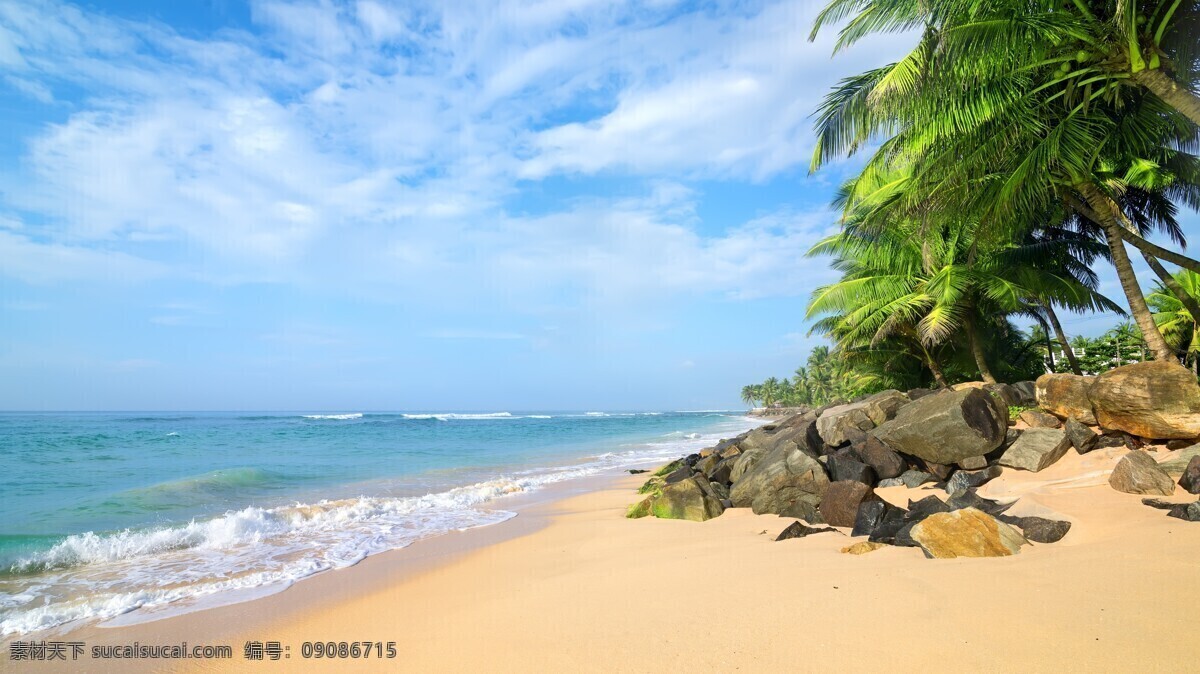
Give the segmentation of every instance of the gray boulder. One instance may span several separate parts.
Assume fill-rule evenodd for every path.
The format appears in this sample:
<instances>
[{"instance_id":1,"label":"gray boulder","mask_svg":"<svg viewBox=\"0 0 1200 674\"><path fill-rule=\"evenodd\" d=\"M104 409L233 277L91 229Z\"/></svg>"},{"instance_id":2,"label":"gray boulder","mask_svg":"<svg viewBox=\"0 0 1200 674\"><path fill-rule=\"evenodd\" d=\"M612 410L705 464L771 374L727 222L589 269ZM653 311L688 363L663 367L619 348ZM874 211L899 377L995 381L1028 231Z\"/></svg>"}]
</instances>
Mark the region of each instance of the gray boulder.
<instances>
[{"instance_id":1,"label":"gray boulder","mask_svg":"<svg viewBox=\"0 0 1200 674\"><path fill-rule=\"evenodd\" d=\"M1171 509L1168 516L1191 522L1200 522L1200 501L1186 504Z\"/></svg>"},{"instance_id":2,"label":"gray boulder","mask_svg":"<svg viewBox=\"0 0 1200 674\"><path fill-rule=\"evenodd\" d=\"M802 451L792 443L787 443L762 457L734 483L730 493L730 499L734 507L750 507L756 514L771 513L780 514L798 501L817 508L829 483L825 470L818 461Z\"/></svg>"},{"instance_id":3,"label":"gray boulder","mask_svg":"<svg viewBox=\"0 0 1200 674\"><path fill-rule=\"evenodd\" d=\"M828 456L827 465L830 477L834 481L842 481L851 480L858 481L870 486L876 483L875 473L871 467L859 461L851 451L846 448Z\"/></svg>"},{"instance_id":4,"label":"gray boulder","mask_svg":"<svg viewBox=\"0 0 1200 674\"><path fill-rule=\"evenodd\" d=\"M1003 383L989 384L982 387L982 390L996 397L1003 402L1004 406L1017 406L1020 402L1021 396L1011 385Z\"/></svg>"},{"instance_id":5,"label":"gray boulder","mask_svg":"<svg viewBox=\"0 0 1200 674\"><path fill-rule=\"evenodd\" d=\"M1099 435L1088 426L1080 422L1073 419L1068 419L1065 423L1064 428L1068 439L1078 454L1084 454L1094 449Z\"/></svg>"},{"instance_id":6,"label":"gray boulder","mask_svg":"<svg viewBox=\"0 0 1200 674\"><path fill-rule=\"evenodd\" d=\"M1193 494L1200 494L1200 455L1193 457L1184 470L1178 482L1179 485L1187 492Z\"/></svg>"},{"instance_id":7,"label":"gray boulder","mask_svg":"<svg viewBox=\"0 0 1200 674\"><path fill-rule=\"evenodd\" d=\"M1036 386L1034 381L1021 381L1011 385L1013 389L1019 397L1017 404L1023 406L1030 406L1036 404Z\"/></svg>"},{"instance_id":8,"label":"gray boulder","mask_svg":"<svg viewBox=\"0 0 1200 674\"><path fill-rule=\"evenodd\" d=\"M951 464L965 458L983 455L999 447L1004 440L1008 421L1007 408L989 394L976 388L957 391L949 391L922 398L901 408L894 419L880 425L868 433L897 452L918 457L928 462L943 464Z\"/></svg>"},{"instance_id":9,"label":"gray boulder","mask_svg":"<svg viewBox=\"0 0 1200 674\"><path fill-rule=\"evenodd\" d=\"M1109 484L1118 491L1134 494L1173 495L1175 488L1175 483L1169 474L1161 468L1148 453L1138 450L1127 453L1118 463L1110 476Z\"/></svg>"},{"instance_id":10,"label":"gray boulder","mask_svg":"<svg viewBox=\"0 0 1200 674\"><path fill-rule=\"evenodd\" d=\"M1036 472L1049 466L1061 459L1071 445L1064 430L1041 428L1032 428L1025 431L1004 453L999 460L1000 465Z\"/></svg>"},{"instance_id":11,"label":"gray boulder","mask_svg":"<svg viewBox=\"0 0 1200 674\"><path fill-rule=\"evenodd\" d=\"M988 460L986 456L979 456L977 457L970 457L960 460L957 464L959 468L967 470L980 470L988 466Z\"/></svg>"},{"instance_id":12,"label":"gray boulder","mask_svg":"<svg viewBox=\"0 0 1200 674\"><path fill-rule=\"evenodd\" d=\"M899 478L904 485L909 488L915 488L925 483L933 481L933 476L929 473L923 471L913 470L909 470L902 474Z\"/></svg>"},{"instance_id":13,"label":"gray boulder","mask_svg":"<svg viewBox=\"0 0 1200 674\"><path fill-rule=\"evenodd\" d=\"M854 445L853 450L862 462L870 466L874 471L877 478L881 479L896 478L904 472L907 466L903 458L896 452L885 445L877 438L867 435L861 443Z\"/></svg>"}]
</instances>

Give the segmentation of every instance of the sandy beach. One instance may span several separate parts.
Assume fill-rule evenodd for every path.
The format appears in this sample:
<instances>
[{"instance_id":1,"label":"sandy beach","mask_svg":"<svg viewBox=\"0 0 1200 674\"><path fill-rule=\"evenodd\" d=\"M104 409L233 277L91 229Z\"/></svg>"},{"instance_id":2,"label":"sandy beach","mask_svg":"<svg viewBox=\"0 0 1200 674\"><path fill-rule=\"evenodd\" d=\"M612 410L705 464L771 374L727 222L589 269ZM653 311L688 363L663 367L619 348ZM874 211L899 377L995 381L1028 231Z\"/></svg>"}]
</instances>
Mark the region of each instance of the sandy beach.
<instances>
[{"instance_id":1,"label":"sandy beach","mask_svg":"<svg viewBox=\"0 0 1200 674\"><path fill-rule=\"evenodd\" d=\"M1107 473L1125 449L1107 449L1080 456L1073 453L1040 474L1009 470L979 492L991 498L1022 497L1011 513L1052 515L1073 521L1071 533L1057 545L1035 545L1007 558L927 560L918 549L889 547L858 557L839 552L854 539L831 533L775 543L774 538L791 520L735 508L708 522L623 518L640 477L605 478L574 485L575 495L544 493L507 523L418 543L406 549L373 557L350 569L323 574L268 598L120 628L86 627L67 636L89 643L229 643L235 648L233 661L135 661L143 671L663 671L826 671L869 668L910 671L1194 671L1194 634L1200 623L1189 600L1200 590L1200 528L1140 504L1140 497L1116 492L1107 485ZM395 641L396 659L333 660L301 658L303 641ZM290 647L290 659L249 663L240 657L245 640L274 640ZM942 492L930 487L880 489L883 498L904 505L907 499ZM95 661L63 671L96 670Z\"/></svg>"}]
</instances>

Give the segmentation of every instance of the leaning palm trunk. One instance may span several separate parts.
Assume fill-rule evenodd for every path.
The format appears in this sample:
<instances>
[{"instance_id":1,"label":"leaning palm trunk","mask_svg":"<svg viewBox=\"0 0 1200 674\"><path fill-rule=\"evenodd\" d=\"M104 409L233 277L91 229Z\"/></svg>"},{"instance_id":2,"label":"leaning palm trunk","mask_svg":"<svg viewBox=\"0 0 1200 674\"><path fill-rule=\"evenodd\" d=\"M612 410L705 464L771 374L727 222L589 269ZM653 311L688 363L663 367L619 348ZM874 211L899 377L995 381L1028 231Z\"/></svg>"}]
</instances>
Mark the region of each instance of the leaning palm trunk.
<instances>
[{"instance_id":1,"label":"leaning palm trunk","mask_svg":"<svg viewBox=\"0 0 1200 674\"><path fill-rule=\"evenodd\" d=\"M1200 98L1163 73L1159 68L1141 70L1133 74L1131 79L1156 95L1162 101L1187 117L1194 123L1200 124Z\"/></svg>"},{"instance_id":2,"label":"leaning palm trunk","mask_svg":"<svg viewBox=\"0 0 1200 674\"><path fill-rule=\"evenodd\" d=\"M917 345L921 350L927 366L930 370L939 388L948 388L949 385L944 373L939 365L922 343L918 339Z\"/></svg>"},{"instance_id":3,"label":"leaning palm trunk","mask_svg":"<svg viewBox=\"0 0 1200 674\"><path fill-rule=\"evenodd\" d=\"M1162 283L1174 294L1194 320L1200 320L1200 303L1186 291L1166 269L1152 256L1143 252L1143 256L1147 263L1159 278Z\"/></svg>"},{"instance_id":4,"label":"leaning palm trunk","mask_svg":"<svg viewBox=\"0 0 1200 674\"><path fill-rule=\"evenodd\" d=\"M1191 258L1154 244L1122 227L1120 233L1121 237L1135 247L1145 255L1150 255L1158 259L1164 260L1200 274L1200 261Z\"/></svg>"},{"instance_id":5,"label":"leaning palm trunk","mask_svg":"<svg viewBox=\"0 0 1200 674\"><path fill-rule=\"evenodd\" d=\"M965 321L965 325L970 343L971 350L983 381L989 384L994 384L998 382L992 373L987 362L982 342L975 323L974 317L968 314Z\"/></svg>"},{"instance_id":6,"label":"leaning palm trunk","mask_svg":"<svg viewBox=\"0 0 1200 674\"><path fill-rule=\"evenodd\" d=\"M1064 354L1073 372L1077 375L1083 375L1082 370L1059 320L1049 302L1042 304L1043 308L1054 331L1058 340L1064 349Z\"/></svg>"},{"instance_id":7,"label":"leaning palm trunk","mask_svg":"<svg viewBox=\"0 0 1200 674\"><path fill-rule=\"evenodd\" d=\"M1129 304L1132 315L1156 360L1163 361L1175 361L1174 353L1166 343L1152 316L1137 280L1121 236L1122 227L1117 216L1118 206L1102 193L1094 184L1086 183L1078 187L1089 206L1099 218L1098 224L1102 226L1111 254L1113 264Z\"/></svg>"}]
</instances>

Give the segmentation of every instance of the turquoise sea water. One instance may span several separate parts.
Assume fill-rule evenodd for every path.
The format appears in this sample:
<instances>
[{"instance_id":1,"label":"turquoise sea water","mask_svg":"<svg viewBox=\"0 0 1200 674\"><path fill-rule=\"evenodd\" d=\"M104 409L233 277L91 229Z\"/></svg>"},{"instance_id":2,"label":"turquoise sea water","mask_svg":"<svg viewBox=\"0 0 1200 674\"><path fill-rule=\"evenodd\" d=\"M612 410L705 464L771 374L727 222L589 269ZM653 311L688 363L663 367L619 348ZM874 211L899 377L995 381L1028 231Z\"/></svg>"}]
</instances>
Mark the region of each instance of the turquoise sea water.
<instances>
[{"instance_id":1,"label":"turquoise sea water","mask_svg":"<svg viewBox=\"0 0 1200 674\"><path fill-rule=\"evenodd\" d=\"M110 618L132 611L221 595L280 587L312 573L351 565L370 553L397 548L439 533L496 523L514 516L504 508L504 496L567 480L672 458L738 433L756 424L735 412L563 413L78 413L0 414L0 507L0 634L22 633L79 619Z\"/></svg>"}]
</instances>

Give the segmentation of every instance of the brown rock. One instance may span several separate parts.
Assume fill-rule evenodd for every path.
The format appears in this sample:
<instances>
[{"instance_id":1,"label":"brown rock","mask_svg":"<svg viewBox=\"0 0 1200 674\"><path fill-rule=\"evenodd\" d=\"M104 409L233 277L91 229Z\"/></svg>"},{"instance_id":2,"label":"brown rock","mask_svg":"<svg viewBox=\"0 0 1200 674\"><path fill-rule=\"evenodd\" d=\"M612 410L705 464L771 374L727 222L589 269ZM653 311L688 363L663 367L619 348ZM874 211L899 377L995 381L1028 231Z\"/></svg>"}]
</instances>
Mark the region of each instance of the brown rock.
<instances>
[{"instance_id":1,"label":"brown rock","mask_svg":"<svg viewBox=\"0 0 1200 674\"><path fill-rule=\"evenodd\" d=\"M927 462L949 465L965 458L984 455L1000 446L1004 442L1008 420L1008 409L988 393L975 389L943 392L921 398L902 407L893 419L882 424L868 433L899 453L918 457Z\"/></svg>"},{"instance_id":2,"label":"brown rock","mask_svg":"<svg viewBox=\"0 0 1200 674\"><path fill-rule=\"evenodd\" d=\"M1102 428L1120 430L1135 436L1154 439L1183 439L1200 437L1200 386L1194 373L1176 363L1154 361L1134 364L1116 368L1097 377L1089 390L1089 396L1097 420Z\"/></svg>"},{"instance_id":3,"label":"brown rock","mask_svg":"<svg viewBox=\"0 0 1200 674\"><path fill-rule=\"evenodd\" d=\"M1037 404L1042 409L1062 419L1072 419L1088 425L1096 425L1096 419L1088 392L1095 378L1068 374L1044 374L1035 383Z\"/></svg>"},{"instance_id":4,"label":"brown rock","mask_svg":"<svg viewBox=\"0 0 1200 674\"><path fill-rule=\"evenodd\" d=\"M1018 416L1018 420L1023 422L1031 428L1047 428L1056 429L1062 427L1062 421L1057 417L1041 410L1031 409L1022 412Z\"/></svg>"},{"instance_id":5,"label":"brown rock","mask_svg":"<svg viewBox=\"0 0 1200 674\"><path fill-rule=\"evenodd\" d=\"M859 481L851 480L830 482L821 501L819 510L825 522L833 526L854 527L860 505L865 501L878 499L871 487Z\"/></svg>"},{"instance_id":6,"label":"brown rock","mask_svg":"<svg viewBox=\"0 0 1200 674\"><path fill-rule=\"evenodd\" d=\"M1139 450L1134 450L1125 455L1117 464L1109 480L1110 486L1117 490L1125 493L1138 494L1173 495L1175 488L1174 481L1149 454Z\"/></svg>"},{"instance_id":7,"label":"brown rock","mask_svg":"<svg viewBox=\"0 0 1200 674\"><path fill-rule=\"evenodd\" d=\"M1022 433L1018 439L1006 450L999 460L1000 465L1036 472L1048 467L1063 457L1071 445L1064 430L1049 428L1031 428Z\"/></svg>"},{"instance_id":8,"label":"brown rock","mask_svg":"<svg viewBox=\"0 0 1200 674\"><path fill-rule=\"evenodd\" d=\"M1019 553L1021 546L1027 544L1026 539L1014 528L975 508L965 508L959 510L931 515L913 526L910 533L911 538L920 545L927 557L938 558L1009 556Z\"/></svg>"}]
</instances>

